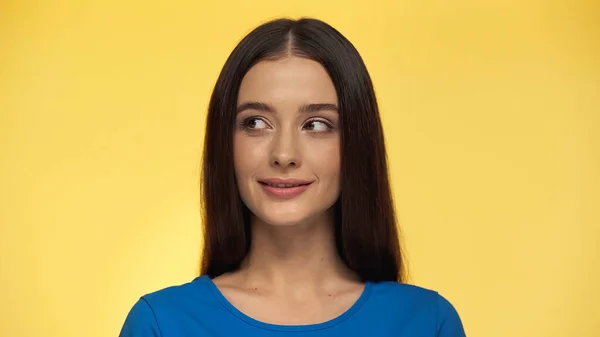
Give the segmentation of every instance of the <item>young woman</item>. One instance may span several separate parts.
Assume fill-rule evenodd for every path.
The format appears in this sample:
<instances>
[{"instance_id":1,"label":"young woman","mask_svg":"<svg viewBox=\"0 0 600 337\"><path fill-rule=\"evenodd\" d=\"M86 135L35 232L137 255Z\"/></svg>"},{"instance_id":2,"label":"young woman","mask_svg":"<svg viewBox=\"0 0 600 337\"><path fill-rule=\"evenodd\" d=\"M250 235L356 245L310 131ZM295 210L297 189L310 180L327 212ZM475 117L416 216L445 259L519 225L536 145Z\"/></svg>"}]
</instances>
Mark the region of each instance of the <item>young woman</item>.
<instances>
[{"instance_id":1,"label":"young woman","mask_svg":"<svg viewBox=\"0 0 600 337\"><path fill-rule=\"evenodd\" d=\"M312 19L290 20L280 19L261 25L243 39L228 58L217 81L208 110L203 166L204 246L201 276L190 282L145 295L132 308L122 328L121 337L232 336L331 336L457 337L465 335L460 318L452 305L436 292L404 283L405 276L388 176L382 127L371 79L359 54L347 39L326 23Z\"/></svg>"}]
</instances>

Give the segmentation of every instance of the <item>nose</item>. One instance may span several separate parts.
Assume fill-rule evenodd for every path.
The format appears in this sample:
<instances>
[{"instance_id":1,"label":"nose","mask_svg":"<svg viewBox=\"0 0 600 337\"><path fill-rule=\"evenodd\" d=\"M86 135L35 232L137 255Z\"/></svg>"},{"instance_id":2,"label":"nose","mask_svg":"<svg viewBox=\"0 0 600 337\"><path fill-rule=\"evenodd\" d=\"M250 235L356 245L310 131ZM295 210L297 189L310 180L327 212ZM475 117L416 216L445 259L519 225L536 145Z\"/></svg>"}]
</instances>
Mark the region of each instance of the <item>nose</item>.
<instances>
[{"instance_id":1,"label":"nose","mask_svg":"<svg viewBox=\"0 0 600 337\"><path fill-rule=\"evenodd\" d=\"M296 167L300 166L300 156L298 152L297 147L296 140L293 132L278 132L278 133L273 140L270 158L271 164L273 166L278 166L284 168L292 167Z\"/></svg>"}]
</instances>

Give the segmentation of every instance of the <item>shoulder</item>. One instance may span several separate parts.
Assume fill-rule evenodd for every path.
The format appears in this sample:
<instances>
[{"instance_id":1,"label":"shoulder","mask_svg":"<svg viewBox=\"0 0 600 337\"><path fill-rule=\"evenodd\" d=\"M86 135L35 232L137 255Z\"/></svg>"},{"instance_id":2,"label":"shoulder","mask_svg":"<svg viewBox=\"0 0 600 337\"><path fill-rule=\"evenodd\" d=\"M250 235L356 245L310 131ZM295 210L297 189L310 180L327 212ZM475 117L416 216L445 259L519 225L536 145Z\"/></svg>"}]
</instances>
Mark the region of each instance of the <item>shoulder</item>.
<instances>
[{"instance_id":1,"label":"shoulder","mask_svg":"<svg viewBox=\"0 0 600 337\"><path fill-rule=\"evenodd\" d=\"M189 317L190 313L202 314L202 308L210 308L214 299L211 295L210 288L207 284L206 276L201 276L196 278L192 281L184 284L167 287L144 295L140 297L130 310L121 329L120 337L159 337L164 336L165 331L170 331L170 326L172 322L180 321L182 317Z\"/></svg>"},{"instance_id":2,"label":"shoulder","mask_svg":"<svg viewBox=\"0 0 600 337\"><path fill-rule=\"evenodd\" d=\"M424 325L435 326L435 336L440 337L461 337L465 336L463 325L459 314L454 305L445 297L436 291L415 285L395 282L382 282L372 284L371 289L372 292L371 297L374 303L382 310L387 310L394 313L397 316L406 317L410 317L413 323L423 323Z\"/></svg>"},{"instance_id":3,"label":"shoulder","mask_svg":"<svg viewBox=\"0 0 600 337\"><path fill-rule=\"evenodd\" d=\"M208 276L200 276L189 282L164 288L157 291L146 294L141 297L141 299L147 302L152 307L169 307L174 306L179 307L191 302L197 303L201 303L209 298L210 290Z\"/></svg>"},{"instance_id":4,"label":"shoulder","mask_svg":"<svg viewBox=\"0 0 600 337\"><path fill-rule=\"evenodd\" d=\"M385 282L371 283L371 296L373 300L378 302L381 304L404 308L433 310L441 300L441 295L436 291L415 285L390 281Z\"/></svg>"}]
</instances>

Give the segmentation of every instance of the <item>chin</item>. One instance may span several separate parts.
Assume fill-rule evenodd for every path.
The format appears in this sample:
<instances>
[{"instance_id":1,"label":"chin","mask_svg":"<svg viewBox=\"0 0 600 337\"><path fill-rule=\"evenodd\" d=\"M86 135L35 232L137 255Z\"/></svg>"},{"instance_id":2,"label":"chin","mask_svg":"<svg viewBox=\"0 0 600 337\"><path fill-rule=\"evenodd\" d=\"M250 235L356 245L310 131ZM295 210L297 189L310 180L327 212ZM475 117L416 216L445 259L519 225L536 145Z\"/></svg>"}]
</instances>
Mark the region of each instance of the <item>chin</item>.
<instances>
[{"instance_id":1,"label":"chin","mask_svg":"<svg viewBox=\"0 0 600 337\"><path fill-rule=\"evenodd\" d=\"M317 209L297 207L291 207L287 209L281 205L272 205L265 209L258 209L257 212L253 212L254 216L262 222L273 227L287 227L313 223L327 221L326 218L329 218L330 214L333 210L332 208L321 209Z\"/></svg>"},{"instance_id":2,"label":"chin","mask_svg":"<svg viewBox=\"0 0 600 337\"><path fill-rule=\"evenodd\" d=\"M299 214L295 212L279 212L275 213L269 212L261 212L261 213L254 215L258 218L263 222L271 226L278 227L286 227L298 225L306 222L312 217L307 214Z\"/></svg>"}]
</instances>

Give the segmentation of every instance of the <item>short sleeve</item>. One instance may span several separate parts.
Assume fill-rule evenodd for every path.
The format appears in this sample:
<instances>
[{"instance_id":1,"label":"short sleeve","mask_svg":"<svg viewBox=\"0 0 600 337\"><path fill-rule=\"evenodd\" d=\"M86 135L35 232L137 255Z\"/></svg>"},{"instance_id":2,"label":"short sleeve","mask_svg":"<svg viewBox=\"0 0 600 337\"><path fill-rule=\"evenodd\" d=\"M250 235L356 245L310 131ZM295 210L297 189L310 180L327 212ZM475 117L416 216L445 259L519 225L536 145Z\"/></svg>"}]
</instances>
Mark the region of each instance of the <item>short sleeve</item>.
<instances>
[{"instance_id":1,"label":"short sleeve","mask_svg":"<svg viewBox=\"0 0 600 337\"><path fill-rule=\"evenodd\" d=\"M145 299L141 298L134 305L128 314L122 327L119 337L160 337L162 336L153 310Z\"/></svg>"},{"instance_id":2,"label":"short sleeve","mask_svg":"<svg viewBox=\"0 0 600 337\"><path fill-rule=\"evenodd\" d=\"M463 325L460 317L458 313L452 304L446 299L445 299L441 294L438 298L437 328L436 337L466 337Z\"/></svg>"}]
</instances>

